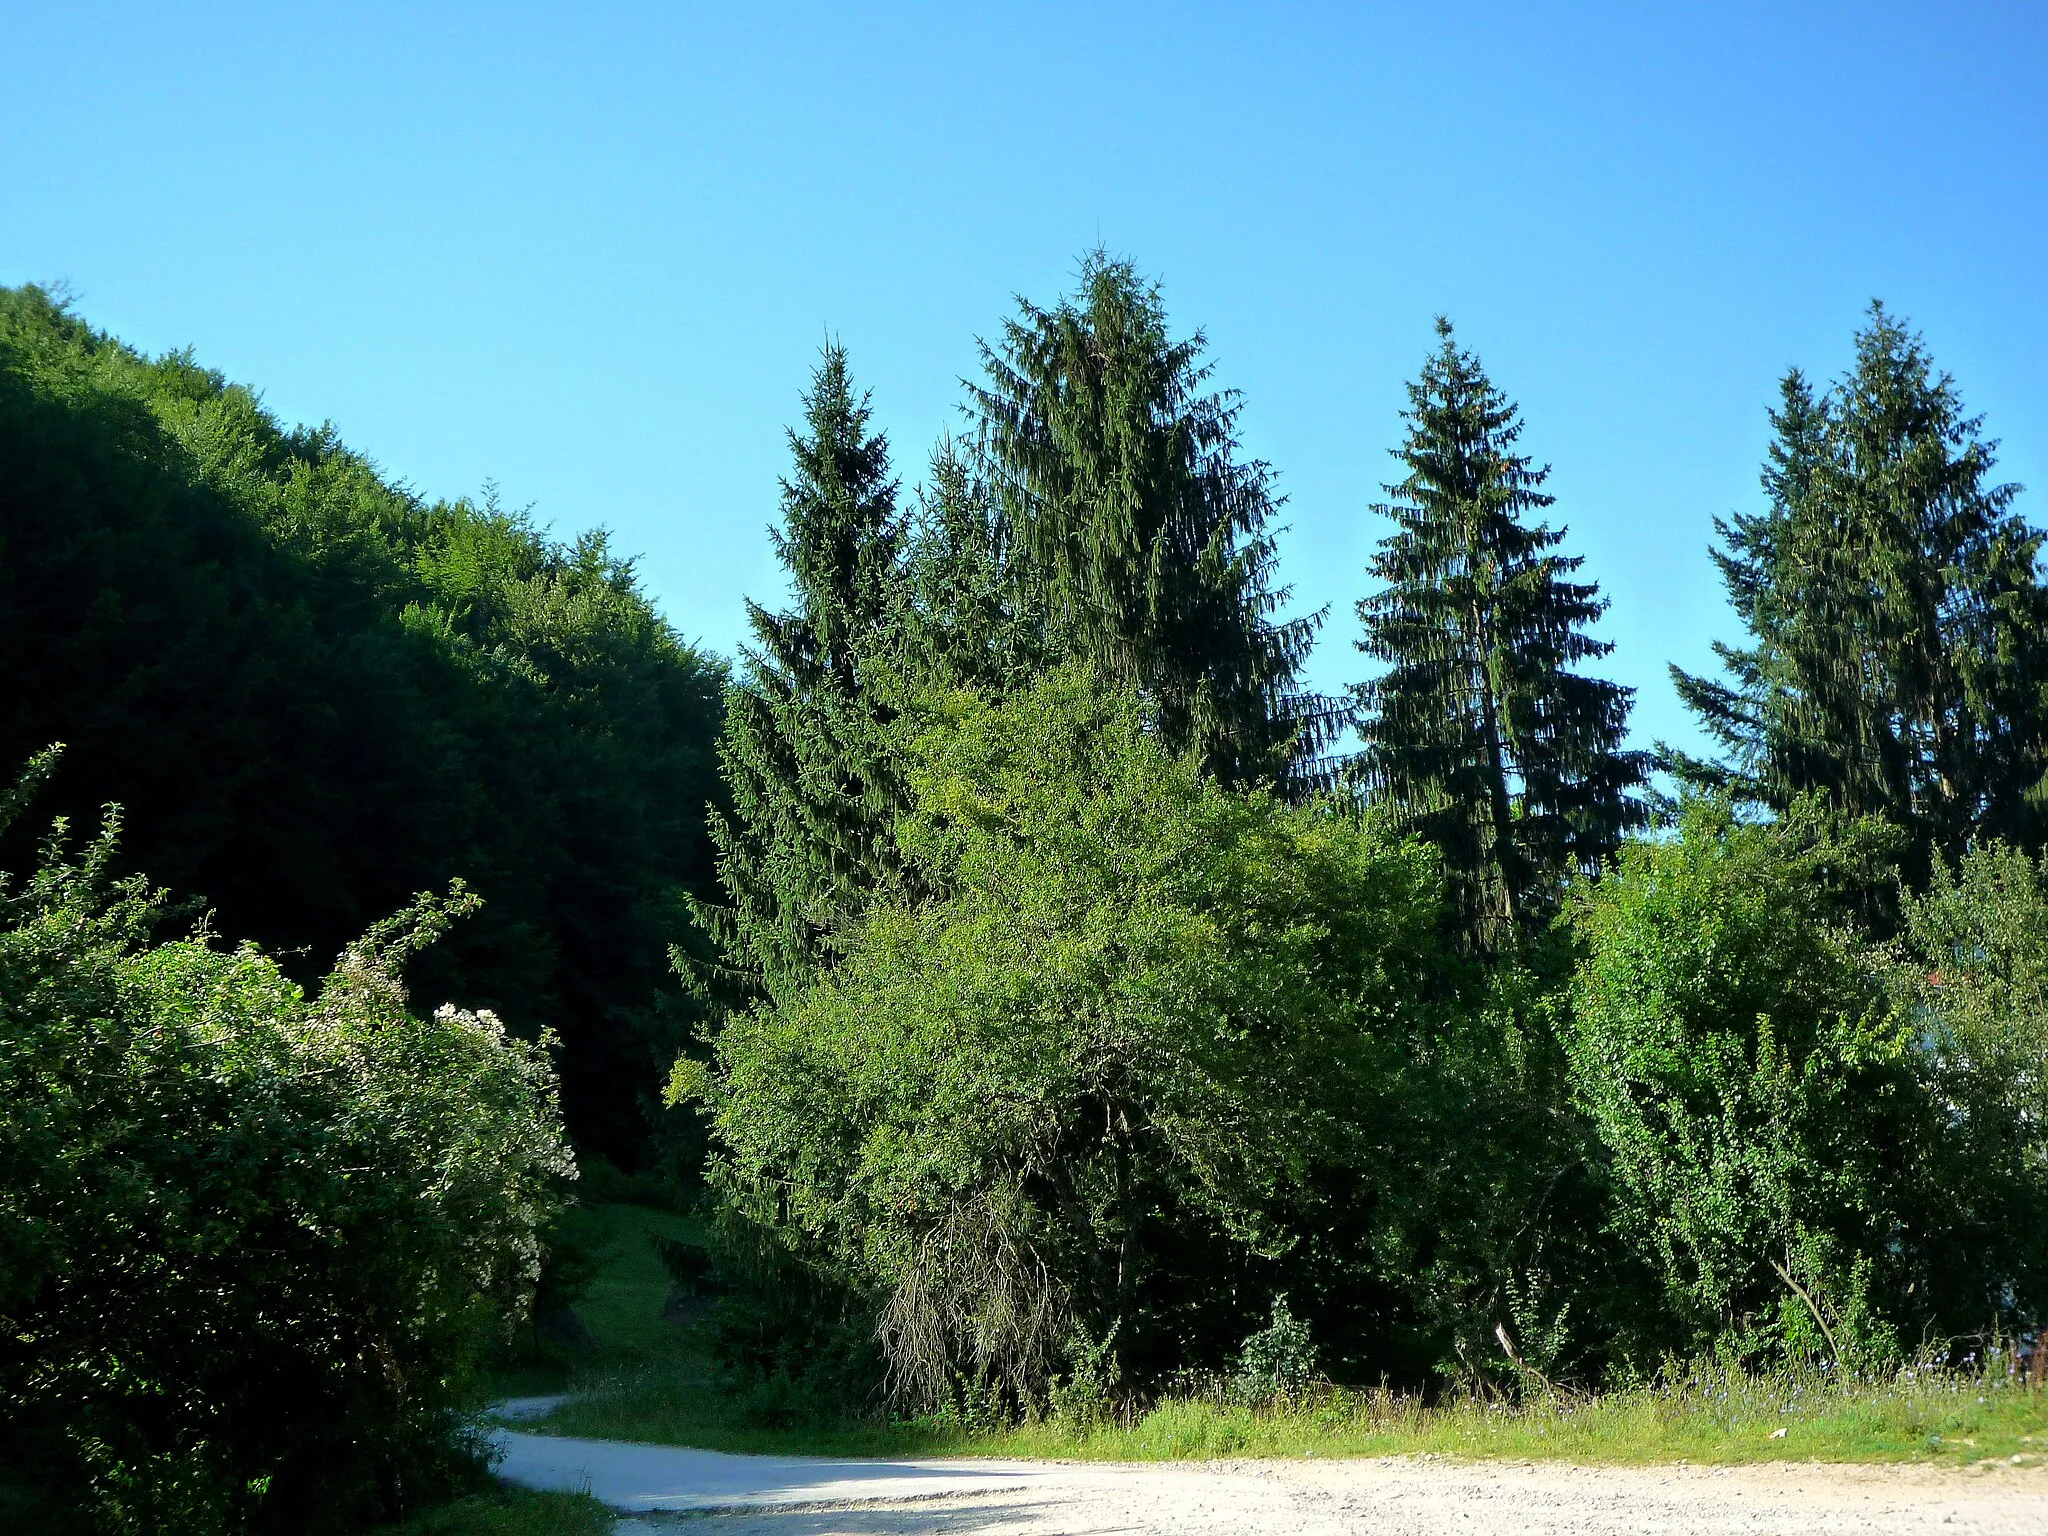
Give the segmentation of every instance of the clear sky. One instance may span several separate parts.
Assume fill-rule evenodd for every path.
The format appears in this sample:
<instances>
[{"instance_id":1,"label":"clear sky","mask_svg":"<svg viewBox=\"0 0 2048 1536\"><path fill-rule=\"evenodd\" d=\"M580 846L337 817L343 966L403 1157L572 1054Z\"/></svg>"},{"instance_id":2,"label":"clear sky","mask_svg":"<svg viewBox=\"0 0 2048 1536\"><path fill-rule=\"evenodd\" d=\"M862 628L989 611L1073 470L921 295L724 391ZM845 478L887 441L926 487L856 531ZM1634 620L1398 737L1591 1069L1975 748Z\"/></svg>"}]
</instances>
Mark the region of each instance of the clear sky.
<instances>
[{"instance_id":1,"label":"clear sky","mask_svg":"<svg viewBox=\"0 0 2048 1536\"><path fill-rule=\"evenodd\" d=\"M1872 296L1914 321L1988 427L2035 523L2048 507L2048 4L1805 5L885 6L29 5L0 10L0 281L67 281L88 318L152 352L187 345L291 420L332 420L348 440L428 496L475 494L488 479L560 534L606 524L682 632L726 653L741 639L741 596L781 590L766 537L798 395L827 329L843 338L911 482L1013 294L1052 300L1097 241L1161 279L1175 323L1207 330L1220 382L1245 392L1244 437L1289 494L1282 566L1303 606L1332 605L1313 680L1334 687L1361 674L1354 617L1403 396L1443 311L1520 404L1574 548L1610 597L1611 676L1638 688L1637 737L1693 740L1664 663L1701 664L1730 623L1705 553L1712 516L1754 504L1768 400L1787 365L1832 377Z\"/></svg>"}]
</instances>

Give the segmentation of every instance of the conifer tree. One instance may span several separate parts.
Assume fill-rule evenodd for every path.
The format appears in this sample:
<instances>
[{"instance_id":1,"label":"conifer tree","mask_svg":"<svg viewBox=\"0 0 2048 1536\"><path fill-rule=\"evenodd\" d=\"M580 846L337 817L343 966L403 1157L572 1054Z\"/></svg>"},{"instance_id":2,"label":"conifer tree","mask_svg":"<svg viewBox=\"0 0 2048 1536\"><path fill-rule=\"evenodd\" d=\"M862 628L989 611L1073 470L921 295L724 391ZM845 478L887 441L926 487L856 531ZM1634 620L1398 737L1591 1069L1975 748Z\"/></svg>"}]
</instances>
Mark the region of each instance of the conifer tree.
<instances>
[{"instance_id":1,"label":"conifer tree","mask_svg":"<svg viewBox=\"0 0 2048 1536\"><path fill-rule=\"evenodd\" d=\"M1568 580L1583 560L1553 553L1565 533L1527 520L1555 500L1541 489L1548 472L1515 450L1522 430L1517 411L1440 318L1441 346L1409 389L1408 438L1396 454L1408 472L1375 510L1396 522L1369 567L1385 588L1357 605L1366 633L1358 648L1387 666L1382 675L1354 689L1364 747L1353 769L1368 791L1396 806L1410 826L1442 850L1469 941L1482 952L1496 952L1549 917L1568 875L1595 869L1644 812L1632 793L1644 777L1644 755L1621 748L1631 691L1572 670L1612 649L1583 632L1606 608L1594 585Z\"/></svg>"},{"instance_id":2,"label":"conifer tree","mask_svg":"<svg viewBox=\"0 0 2048 1536\"><path fill-rule=\"evenodd\" d=\"M984 462L949 435L937 446L907 539L900 612L891 625L895 657L905 677L942 686L967 686L996 697L1037 676L1053 658L1045 605L1016 556L1014 533L1002 499L991 492Z\"/></svg>"},{"instance_id":3,"label":"conifer tree","mask_svg":"<svg viewBox=\"0 0 2048 1536\"><path fill-rule=\"evenodd\" d=\"M1322 615L1276 620L1288 590L1272 586L1274 547L1268 524L1278 504L1267 465L1238 457L1236 396L1206 390L1205 338L1171 339L1158 288L1141 280L1131 265L1096 252L1084 261L1078 295L1047 311L1025 302L996 347L981 347L988 383L972 389L994 491L1014 531L1017 555L1040 590L1059 641L1145 694L1171 749L1198 751L1209 768L1231 782L1283 778L1318 747L1335 711L1296 690L1296 679Z\"/></svg>"},{"instance_id":4,"label":"conifer tree","mask_svg":"<svg viewBox=\"0 0 2048 1536\"><path fill-rule=\"evenodd\" d=\"M788 434L794 469L782 486L782 528L771 531L776 552L790 574L792 606L781 613L747 603L754 643L744 649L744 673L730 688L720 755L732 811L713 817L712 830L729 907L705 913L731 970L748 986L772 986L787 975L806 975L828 957L831 934L858 908L889 866L888 832L898 794L878 738L887 710L868 687L867 672L900 596L905 535L885 438L871 431L869 398L852 387L844 347L828 343L805 400L805 429Z\"/></svg>"},{"instance_id":5,"label":"conifer tree","mask_svg":"<svg viewBox=\"0 0 2048 1536\"><path fill-rule=\"evenodd\" d=\"M1996 444L1981 438L1981 418L1966 416L1951 377L1937 374L1920 339L1874 304L1850 375L1822 396L1795 370L1784 380L1764 477L1765 509L1716 523L1722 546L1713 552L1749 645L1716 645L1727 682L1672 670L1679 692L1726 755L1712 762L1667 752L1672 769L1694 782L1721 783L1775 808L1812 791L1846 813L1880 815L1908 834L1916 876L1936 851L1950 858L1985 835L2038 846L2048 723L2042 689L2048 678L2048 609L2035 565L2043 535L2010 510L2020 487L1990 482Z\"/></svg>"},{"instance_id":6,"label":"conifer tree","mask_svg":"<svg viewBox=\"0 0 2048 1536\"><path fill-rule=\"evenodd\" d=\"M1768 502L1763 513L1740 513L1714 522L1724 547L1709 550L1738 616L1757 643L1744 648L1714 641L1713 650L1731 680L1726 683L1672 669L1678 692L1727 756L1715 762L1661 748L1665 765L1696 787L1732 790L1742 798L1763 799L1765 715L1774 705L1766 679L1776 663L1765 635L1782 636L1797 615L1784 607L1792 587L1771 577L1779 562L1781 533L1811 492L1816 467L1825 453L1826 410L1802 372L1793 368L1780 383L1780 405L1769 413L1774 435L1761 478ZM1781 745L1789 749L1792 742L1781 733Z\"/></svg>"}]
</instances>

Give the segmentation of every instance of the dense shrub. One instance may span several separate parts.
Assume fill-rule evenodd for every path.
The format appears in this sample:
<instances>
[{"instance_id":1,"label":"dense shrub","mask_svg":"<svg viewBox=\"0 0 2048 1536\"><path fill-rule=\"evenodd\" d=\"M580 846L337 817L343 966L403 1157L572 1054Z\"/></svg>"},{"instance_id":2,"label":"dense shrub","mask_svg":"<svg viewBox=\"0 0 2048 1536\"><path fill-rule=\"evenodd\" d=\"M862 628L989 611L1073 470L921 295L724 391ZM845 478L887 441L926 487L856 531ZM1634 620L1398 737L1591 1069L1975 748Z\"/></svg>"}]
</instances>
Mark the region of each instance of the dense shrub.
<instances>
[{"instance_id":1,"label":"dense shrub","mask_svg":"<svg viewBox=\"0 0 2048 1536\"><path fill-rule=\"evenodd\" d=\"M715 1190L735 1283L724 1334L751 1398L785 1423L819 1400L858 1400L884 1374L895 1400L982 1415L1043 1406L1081 1419L1177 1379L1233 1379L1269 1342L1285 1294L1287 1348L1339 1380L1454 1378L1509 1387L1642 1380L1672 1354L1763 1364L1840 1360L1866 1368L1987 1331L2037 1328L2048 1251L2048 879L2020 854L1980 849L1923 895L1887 895L1906 933L1878 944L1852 920L1890 880L1897 835L1805 805L1763 822L1703 798L1579 891L1568 927L1481 968L1451 952L1435 859L1347 811L1227 790L1162 750L1133 701L1067 669L993 702L969 692L906 701L896 745L912 805L896 829L902 881L833 940L834 965L727 1023L710 1070L683 1062L676 1082L711 1108Z\"/></svg>"},{"instance_id":2,"label":"dense shrub","mask_svg":"<svg viewBox=\"0 0 2048 1536\"><path fill-rule=\"evenodd\" d=\"M1671 1308L1672 1346L1885 1354L1896 1346L1895 1325L1927 1314L1928 1297L1914 1286L1917 1253L1932 1239L1923 1173L1939 1132L1917 1050L1886 998L1879 967L1859 936L1836 920L1829 875L1853 851L1826 837L1809 813L1770 823L1743 822L1719 801L1690 803L1670 837L1633 842L1579 908L1576 923L1584 951L1573 985L1569 1043L1578 1095L1610 1159L1614 1224L1662 1278Z\"/></svg>"},{"instance_id":3,"label":"dense shrub","mask_svg":"<svg viewBox=\"0 0 2048 1536\"><path fill-rule=\"evenodd\" d=\"M1120 1380L1141 1383L1187 1363L1215 1366L1263 1320L1318 1209L1352 1169L1350 1198L1369 1202L1414 1038L1426 1033L1438 956L1441 881L1430 854L1340 810L1227 791L1161 748L1129 699L1068 668L996 705L968 693L920 701L904 716L913 807L898 829L907 889L839 938L842 962L814 982L733 1019L719 1037L713 1074L679 1086L709 1098L720 1150L712 1178L732 1207L879 1307L879 1329L900 1398L931 1404L963 1394L1012 1403L1037 1400L1070 1363L1109 1346Z\"/></svg>"},{"instance_id":4,"label":"dense shrub","mask_svg":"<svg viewBox=\"0 0 2048 1536\"><path fill-rule=\"evenodd\" d=\"M316 1531L419 1504L474 1466L456 1428L478 1354L528 1302L541 1259L536 1236L568 1165L545 1048L510 1038L494 1017L444 1007L428 1017L408 1010L399 967L473 902L465 896L425 897L351 946L316 993L305 993L254 947L223 948L207 930L157 943L162 900L138 881L110 879L117 821L74 857L54 833L33 878L4 897L0 942L0 1479L46 1490L58 1526L96 1532Z\"/></svg>"},{"instance_id":5,"label":"dense shrub","mask_svg":"<svg viewBox=\"0 0 2048 1536\"><path fill-rule=\"evenodd\" d=\"M2037 1331L2048 1316L2048 878L2041 863L1995 842L1969 851L1954 870L1937 862L1929 890L1904 902L1905 929L1890 978L1901 1025L1914 1040L1946 1133L1933 1151L1944 1242L1926 1247L1927 1287L1950 1301L1953 1327Z\"/></svg>"}]
</instances>

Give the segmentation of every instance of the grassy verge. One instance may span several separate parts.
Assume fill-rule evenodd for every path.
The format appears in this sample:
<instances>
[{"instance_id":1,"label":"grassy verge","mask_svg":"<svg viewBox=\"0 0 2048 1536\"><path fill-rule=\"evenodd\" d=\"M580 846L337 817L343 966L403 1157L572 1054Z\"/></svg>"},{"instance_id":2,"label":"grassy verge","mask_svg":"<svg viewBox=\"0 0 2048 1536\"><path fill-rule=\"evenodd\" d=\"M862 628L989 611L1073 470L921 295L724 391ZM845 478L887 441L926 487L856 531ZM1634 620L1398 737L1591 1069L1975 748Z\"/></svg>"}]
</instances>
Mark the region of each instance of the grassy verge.
<instances>
[{"instance_id":1,"label":"grassy verge","mask_svg":"<svg viewBox=\"0 0 2048 1536\"><path fill-rule=\"evenodd\" d=\"M1137 1460L1418 1454L1623 1464L1687 1461L1720 1464L1797 1460L1968 1464L1991 1459L2048 1465L2048 1394L1997 1377L1912 1373L1873 1383L1817 1373L1753 1377L1700 1372L1688 1381L1585 1399L1551 1398L1515 1407L1463 1400L1433 1405L1386 1394L1329 1390L1286 1403L1253 1408L1219 1398L1167 1400L1132 1423L1043 1423L983 1430L947 1420L821 1420L794 1426L764 1425L721 1393L701 1329L662 1318L668 1283L646 1235L689 1236L685 1217L619 1204L594 1211L609 1257L597 1283L578 1308L594 1339L590 1351L555 1355L502 1384L505 1391L575 1391L579 1397L535 1427L545 1432L742 1452L858 1456L975 1455Z\"/></svg>"},{"instance_id":2,"label":"grassy verge","mask_svg":"<svg viewBox=\"0 0 2048 1536\"><path fill-rule=\"evenodd\" d=\"M1709 1378L1671 1389L1641 1389L1581 1400L1553 1399L1514 1406L1467 1401L1428 1406L1413 1399L1331 1390L1286 1404L1256 1407L1204 1399L1170 1399L1131 1423L1072 1424L1053 1421L982 1431L943 1420L829 1424L797 1429L766 1429L740 1421L707 1380L638 1376L593 1383L591 1394L557 1413L544 1426L552 1432L741 1451L843 1455L973 1455L1119 1460L1436 1455L1619 1464L1808 1461L1972 1463L1991 1459L2048 1465L2048 1394L1967 1377L1923 1376L1878 1383L1835 1383L1821 1377Z\"/></svg>"},{"instance_id":3,"label":"grassy verge","mask_svg":"<svg viewBox=\"0 0 2048 1536\"><path fill-rule=\"evenodd\" d=\"M1736 1378L1704 1377L1671 1389L1643 1389L1578 1400L1557 1398L1513 1406L1467 1401L1427 1407L1411 1399L1335 1391L1282 1407L1260 1409L1202 1400L1167 1401L1132 1425L1106 1425L1082 1432L1060 1424L1027 1426L999 1436L1004 1453L1144 1460L1252 1456L1365 1456L1431 1454L1473 1458L1553 1459L1612 1464L1691 1462L1733 1464L1791 1460L1973 1462L1993 1458L2048 1462L2048 1397L1965 1377L1917 1377L1882 1383L1833 1383L1821 1377Z\"/></svg>"}]
</instances>

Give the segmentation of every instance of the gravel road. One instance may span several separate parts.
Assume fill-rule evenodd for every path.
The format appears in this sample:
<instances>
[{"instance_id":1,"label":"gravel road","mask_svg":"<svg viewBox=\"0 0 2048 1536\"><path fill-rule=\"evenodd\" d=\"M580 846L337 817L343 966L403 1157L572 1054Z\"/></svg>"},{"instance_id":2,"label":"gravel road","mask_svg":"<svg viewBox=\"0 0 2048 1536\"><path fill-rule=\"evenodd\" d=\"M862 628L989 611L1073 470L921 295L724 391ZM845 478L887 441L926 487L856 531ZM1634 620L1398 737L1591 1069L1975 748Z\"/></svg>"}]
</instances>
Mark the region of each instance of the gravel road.
<instances>
[{"instance_id":1,"label":"gravel road","mask_svg":"<svg viewBox=\"0 0 2048 1536\"><path fill-rule=\"evenodd\" d=\"M1575 1536L1851 1533L2048 1536L2048 1468L1852 1467L1792 1463L1750 1468L1583 1468L1557 1464L1465 1463L1427 1458L1146 1465L945 1460L892 1462L733 1456L684 1449L500 1432L502 1476L532 1487L583 1488L625 1513L616 1536L975 1536L1416 1536L1455 1532Z\"/></svg>"}]
</instances>

